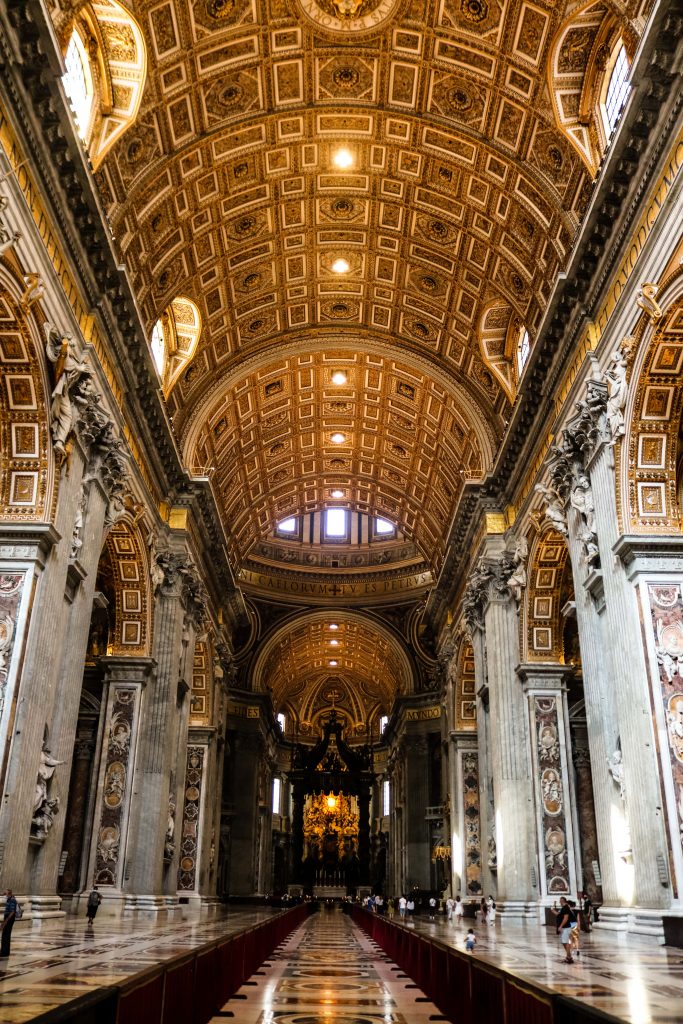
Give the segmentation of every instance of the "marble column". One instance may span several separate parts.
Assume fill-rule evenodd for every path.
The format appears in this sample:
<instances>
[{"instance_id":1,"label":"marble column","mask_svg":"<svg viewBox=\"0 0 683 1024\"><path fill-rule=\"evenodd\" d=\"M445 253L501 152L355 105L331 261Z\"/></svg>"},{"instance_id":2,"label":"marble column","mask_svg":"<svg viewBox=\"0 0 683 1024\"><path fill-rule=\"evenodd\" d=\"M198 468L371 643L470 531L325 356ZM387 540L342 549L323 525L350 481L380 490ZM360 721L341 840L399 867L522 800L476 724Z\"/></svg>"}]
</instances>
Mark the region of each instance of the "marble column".
<instances>
[{"instance_id":1,"label":"marble column","mask_svg":"<svg viewBox=\"0 0 683 1024\"><path fill-rule=\"evenodd\" d=\"M540 895L542 903L552 906L562 895L577 894L577 836L574 787L571 772L571 753L568 721L566 677L568 668L560 664L529 663L518 666L518 671L527 698L534 780L535 816Z\"/></svg>"},{"instance_id":2,"label":"marble column","mask_svg":"<svg viewBox=\"0 0 683 1024\"><path fill-rule=\"evenodd\" d=\"M146 688L152 684L156 663L150 657L109 655L100 658L104 675L103 702L105 708L94 818L87 878L83 879L83 888L96 883L107 905L113 909L121 910L128 869L127 855L131 828L131 814L134 798L135 761L139 737L141 709Z\"/></svg>"},{"instance_id":3,"label":"marble column","mask_svg":"<svg viewBox=\"0 0 683 1024\"><path fill-rule=\"evenodd\" d=\"M516 670L519 660L519 625L516 604L507 587L495 579L500 562L492 562L494 575L486 587L483 610L483 617L486 640L489 699L490 742L488 752L494 789L498 902L502 916L526 916L532 911L531 903L537 899L538 890L533 887L532 867L536 870L536 859L529 839L533 826L533 793L530 770L529 734L525 700Z\"/></svg>"},{"instance_id":4,"label":"marble column","mask_svg":"<svg viewBox=\"0 0 683 1024\"><path fill-rule=\"evenodd\" d=\"M157 665L155 676L144 695L134 785L135 796L127 849L125 909L162 910L176 904L179 824L183 778L179 779L179 752L186 747L188 721L187 698L196 631L195 595L191 585L197 577L183 549L157 556L157 563L165 575L156 593L153 654Z\"/></svg>"},{"instance_id":5,"label":"marble column","mask_svg":"<svg viewBox=\"0 0 683 1024\"><path fill-rule=\"evenodd\" d=\"M568 542L573 579L586 711L586 730L590 754L596 825L597 858L604 905L617 907L620 903L619 875L625 865L619 854L619 840L614 833L614 823L623 820L623 812L617 788L613 783L607 767L609 758L616 748L618 737L614 691L604 653L607 645L604 615L605 607L603 595L594 589L593 593L584 586L588 573L581 543L576 537L580 527L576 517L570 514L568 523L569 533Z\"/></svg>"},{"instance_id":6,"label":"marble column","mask_svg":"<svg viewBox=\"0 0 683 1024\"><path fill-rule=\"evenodd\" d=\"M663 854L653 841L650 851L641 851L641 856L646 856L654 876L650 881L651 888L660 887L659 904L664 903L668 915L683 913L683 737L683 605L683 537L666 537L622 536L612 545L618 559L618 571L624 572L628 596L634 596L638 603L649 688L651 715L655 737L644 765L638 767L638 776L627 770L626 753L624 748L624 796L633 835L634 825L631 820L637 809L639 794L632 794L633 786L640 786L640 774L656 763L656 776L661 780L666 838L666 848ZM632 926L645 931L644 912L639 909L633 913ZM634 838L633 853L635 863L637 847ZM645 719L645 710L640 703L641 716Z\"/></svg>"},{"instance_id":7,"label":"marble column","mask_svg":"<svg viewBox=\"0 0 683 1024\"><path fill-rule=\"evenodd\" d=\"M234 810L231 833L231 869L230 884L231 896L251 896L255 890L254 876L260 837L258 825L259 809L259 779L260 765L264 744L259 732L246 731L236 734L231 788Z\"/></svg>"},{"instance_id":8,"label":"marble column","mask_svg":"<svg viewBox=\"0 0 683 1024\"><path fill-rule=\"evenodd\" d=\"M623 889L619 894L623 902L645 908L666 908L670 902L668 877L663 885L659 863L667 864L667 845L662 808L663 796L660 784L650 698L650 688L641 629L641 611L636 590L628 579L622 562L614 557L613 550L619 536L612 448L603 443L599 445L588 465L595 507L595 527L599 541L602 584L604 594L606 635L610 637L608 648L613 684L619 695L616 705L621 763L623 767L623 803L629 831L632 854L632 887ZM612 759L616 751L609 751Z\"/></svg>"},{"instance_id":9,"label":"marble column","mask_svg":"<svg viewBox=\"0 0 683 1024\"><path fill-rule=\"evenodd\" d=\"M429 847L429 827L425 815L429 801L428 770L428 742L426 736L416 733L405 735L402 742L405 764L405 832L406 869L405 882L408 887L418 886L424 889L429 888L431 851Z\"/></svg>"},{"instance_id":10,"label":"marble column","mask_svg":"<svg viewBox=\"0 0 683 1024\"><path fill-rule=\"evenodd\" d=\"M452 835L451 839L453 880L452 885L453 896L460 893L463 898L479 899L484 891L489 892L493 887L489 885L485 891L483 885L483 863L486 859L482 849L482 835L480 805L478 737L473 731L453 731L450 737Z\"/></svg>"},{"instance_id":11,"label":"marble column","mask_svg":"<svg viewBox=\"0 0 683 1024\"><path fill-rule=\"evenodd\" d=\"M65 894L72 894L81 888L81 872L83 848L87 840L86 831L88 823L87 819L94 767L94 757L97 745L99 719L94 716L79 721L74 749L67 811L65 817L66 825L63 846L67 855L65 867L60 879L60 893Z\"/></svg>"},{"instance_id":12,"label":"marble column","mask_svg":"<svg viewBox=\"0 0 683 1024\"><path fill-rule=\"evenodd\" d=\"M572 716L571 727L571 743L578 824L578 831L581 856L579 887L583 890L589 891L594 902L603 903L602 884L596 877L595 864L599 865L600 860L593 788L593 777L587 731L585 718L578 720Z\"/></svg>"}]
</instances>

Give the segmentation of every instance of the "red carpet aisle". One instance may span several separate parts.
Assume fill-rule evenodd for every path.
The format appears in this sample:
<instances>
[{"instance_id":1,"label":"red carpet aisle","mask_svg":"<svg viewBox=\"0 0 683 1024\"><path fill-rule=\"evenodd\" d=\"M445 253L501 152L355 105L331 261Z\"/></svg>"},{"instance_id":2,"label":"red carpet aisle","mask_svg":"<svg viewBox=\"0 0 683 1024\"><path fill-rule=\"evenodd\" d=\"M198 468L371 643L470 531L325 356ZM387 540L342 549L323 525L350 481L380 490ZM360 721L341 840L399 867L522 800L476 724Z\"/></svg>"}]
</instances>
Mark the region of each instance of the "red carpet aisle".
<instances>
[{"instance_id":1,"label":"red carpet aisle","mask_svg":"<svg viewBox=\"0 0 683 1024\"><path fill-rule=\"evenodd\" d=\"M438 1015L437 1007L424 999L423 993L397 972L395 967L347 917L338 911L317 913L293 933L286 946L269 958L267 967L238 991L241 998L231 999L222 1010L232 1012L237 1024L427 1024L431 1015ZM211 1024L224 1024L226 1016L217 1016Z\"/></svg>"}]
</instances>

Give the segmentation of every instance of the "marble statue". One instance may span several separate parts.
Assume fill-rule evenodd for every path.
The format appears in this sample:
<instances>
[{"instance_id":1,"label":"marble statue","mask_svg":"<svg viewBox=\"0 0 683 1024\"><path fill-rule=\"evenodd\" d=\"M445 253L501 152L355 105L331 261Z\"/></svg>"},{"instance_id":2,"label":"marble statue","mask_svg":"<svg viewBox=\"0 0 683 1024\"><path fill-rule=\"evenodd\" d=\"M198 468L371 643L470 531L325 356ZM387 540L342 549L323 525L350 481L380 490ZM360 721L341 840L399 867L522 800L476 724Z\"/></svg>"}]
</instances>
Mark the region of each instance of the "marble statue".
<instances>
[{"instance_id":1,"label":"marble statue","mask_svg":"<svg viewBox=\"0 0 683 1024\"><path fill-rule=\"evenodd\" d=\"M627 366L625 355L620 345L612 354L610 365L604 376L608 386L608 395L606 415L611 437L610 444L614 445L619 437L625 433L624 411L628 393L628 388L626 380Z\"/></svg>"},{"instance_id":2,"label":"marble statue","mask_svg":"<svg viewBox=\"0 0 683 1024\"><path fill-rule=\"evenodd\" d=\"M624 772L622 754L621 750L617 748L607 760L608 768L611 775L615 783L619 786L620 796L623 801L625 796L624 779Z\"/></svg>"},{"instance_id":3,"label":"marble statue","mask_svg":"<svg viewBox=\"0 0 683 1024\"><path fill-rule=\"evenodd\" d=\"M7 252L21 239L22 235L19 231L10 232L3 219L0 219L0 257ZM8 199L4 196L0 196L0 215L4 214L8 204Z\"/></svg>"},{"instance_id":4,"label":"marble statue","mask_svg":"<svg viewBox=\"0 0 683 1024\"><path fill-rule=\"evenodd\" d=\"M39 766L35 790L33 807L34 817L42 805L47 801L49 784L54 774L56 767L65 763L52 757L49 749L44 747L41 753L41 758Z\"/></svg>"},{"instance_id":5,"label":"marble statue","mask_svg":"<svg viewBox=\"0 0 683 1024\"><path fill-rule=\"evenodd\" d=\"M45 327L47 356L54 367L55 384L52 393L52 401L50 410L53 445L56 452L62 456L66 455L66 443L74 427L77 415L77 411L72 396L72 389L85 377L91 380L91 372L86 363L80 360L76 354L71 336L60 334L53 325L48 323Z\"/></svg>"},{"instance_id":6,"label":"marble statue","mask_svg":"<svg viewBox=\"0 0 683 1024\"><path fill-rule=\"evenodd\" d=\"M544 497L547 503L545 510L545 519L555 530L564 536L568 535L567 523L564 508L564 504L560 495L555 489L539 482L534 489Z\"/></svg>"},{"instance_id":7,"label":"marble statue","mask_svg":"<svg viewBox=\"0 0 683 1024\"><path fill-rule=\"evenodd\" d=\"M175 800L172 793L169 794L168 809L168 816L167 827L165 835L164 850L164 859L171 860L175 852L175 843L174 839L175 831L175 819L176 807Z\"/></svg>"},{"instance_id":8,"label":"marble statue","mask_svg":"<svg viewBox=\"0 0 683 1024\"><path fill-rule=\"evenodd\" d=\"M513 559L514 568L513 572L508 578L507 585L515 600L519 604L521 600L523 590L527 584L526 561L528 557L528 544L525 536L520 536L517 540L514 552Z\"/></svg>"}]
</instances>

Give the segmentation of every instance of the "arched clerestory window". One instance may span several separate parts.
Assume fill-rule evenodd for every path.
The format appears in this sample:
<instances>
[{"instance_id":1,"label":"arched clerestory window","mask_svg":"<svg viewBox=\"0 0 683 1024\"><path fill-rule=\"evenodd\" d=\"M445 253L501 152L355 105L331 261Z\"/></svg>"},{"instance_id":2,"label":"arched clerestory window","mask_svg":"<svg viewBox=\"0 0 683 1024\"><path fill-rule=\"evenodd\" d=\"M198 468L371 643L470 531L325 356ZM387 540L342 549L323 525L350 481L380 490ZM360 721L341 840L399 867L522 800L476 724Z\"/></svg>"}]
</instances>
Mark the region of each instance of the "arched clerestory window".
<instances>
[{"instance_id":1,"label":"arched clerestory window","mask_svg":"<svg viewBox=\"0 0 683 1024\"><path fill-rule=\"evenodd\" d=\"M150 349L166 398L183 372L186 371L195 353L201 332L201 317L196 304L186 297L178 296L173 300L153 327L150 337Z\"/></svg>"},{"instance_id":2,"label":"arched clerestory window","mask_svg":"<svg viewBox=\"0 0 683 1024\"><path fill-rule=\"evenodd\" d=\"M130 12L115 0L108 0L106 5L87 2L78 6L77 16L58 26L60 38L64 39L63 49L65 72L62 78L63 88L72 113L76 129L86 148L95 170L115 142L135 121L140 106L146 73L146 52L142 32Z\"/></svg>"}]
</instances>

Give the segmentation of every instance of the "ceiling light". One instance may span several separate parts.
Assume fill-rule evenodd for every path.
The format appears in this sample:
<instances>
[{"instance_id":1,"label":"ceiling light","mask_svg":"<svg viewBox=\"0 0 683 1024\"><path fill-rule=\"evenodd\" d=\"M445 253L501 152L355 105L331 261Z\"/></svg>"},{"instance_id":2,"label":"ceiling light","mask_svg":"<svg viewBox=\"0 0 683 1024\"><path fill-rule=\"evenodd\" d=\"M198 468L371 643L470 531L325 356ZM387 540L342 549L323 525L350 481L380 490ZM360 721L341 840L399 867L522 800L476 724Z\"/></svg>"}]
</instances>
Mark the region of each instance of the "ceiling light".
<instances>
[{"instance_id":1,"label":"ceiling light","mask_svg":"<svg viewBox=\"0 0 683 1024\"><path fill-rule=\"evenodd\" d=\"M336 667L338 664L339 663L335 660L330 660L329 665L332 667Z\"/></svg>"},{"instance_id":2,"label":"ceiling light","mask_svg":"<svg viewBox=\"0 0 683 1024\"><path fill-rule=\"evenodd\" d=\"M354 157L351 151L347 147L342 147L334 152L332 159L334 165L339 169L345 170L351 167L354 162Z\"/></svg>"},{"instance_id":3,"label":"ceiling light","mask_svg":"<svg viewBox=\"0 0 683 1024\"><path fill-rule=\"evenodd\" d=\"M336 444L343 444L346 440L346 436L342 433L335 433L331 435L331 441Z\"/></svg>"},{"instance_id":4,"label":"ceiling light","mask_svg":"<svg viewBox=\"0 0 683 1024\"><path fill-rule=\"evenodd\" d=\"M347 374L343 371L335 371L332 375L332 383L338 386L343 385L347 383Z\"/></svg>"},{"instance_id":5,"label":"ceiling light","mask_svg":"<svg viewBox=\"0 0 683 1024\"><path fill-rule=\"evenodd\" d=\"M349 272L350 268L349 262L345 259L340 257L335 260L332 264L331 268L334 273L340 274L344 274Z\"/></svg>"},{"instance_id":6,"label":"ceiling light","mask_svg":"<svg viewBox=\"0 0 683 1024\"><path fill-rule=\"evenodd\" d=\"M331 497L335 499L342 499L346 493L342 490L336 489L331 492Z\"/></svg>"},{"instance_id":7,"label":"ceiling light","mask_svg":"<svg viewBox=\"0 0 683 1024\"><path fill-rule=\"evenodd\" d=\"M334 623L330 623L329 628L332 630L338 630L339 628L338 624Z\"/></svg>"},{"instance_id":8,"label":"ceiling light","mask_svg":"<svg viewBox=\"0 0 683 1024\"><path fill-rule=\"evenodd\" d=\"M335 639L330 640L330 644L334 646L338 646L339 645L339 641Z\"/></svg>"}]
</instances>

